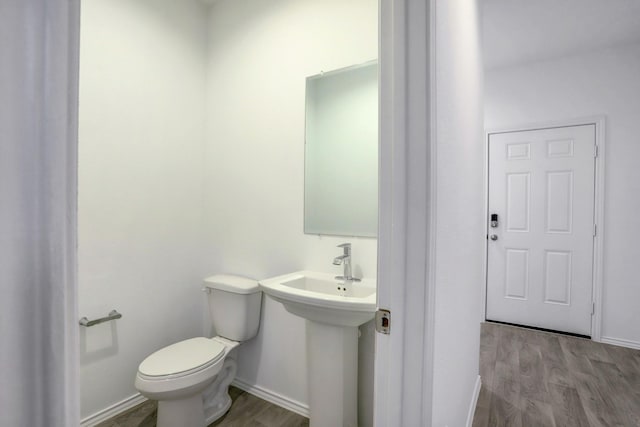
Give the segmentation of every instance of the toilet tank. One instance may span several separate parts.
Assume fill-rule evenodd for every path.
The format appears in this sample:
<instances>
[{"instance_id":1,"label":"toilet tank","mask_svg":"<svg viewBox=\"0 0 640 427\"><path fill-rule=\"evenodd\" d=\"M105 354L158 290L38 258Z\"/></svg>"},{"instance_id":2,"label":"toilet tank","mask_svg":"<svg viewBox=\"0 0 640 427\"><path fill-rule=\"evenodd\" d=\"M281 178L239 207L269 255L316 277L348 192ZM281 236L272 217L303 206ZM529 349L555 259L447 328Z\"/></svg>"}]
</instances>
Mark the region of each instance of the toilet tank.
<instances>
[{"instance_id":1,"label":"toilet tank","mask_svg":"<svg viewBox=\"0 0 640 427\"><path fill-rule=\"evenodd\" d=\"M211 319L217 334L222 337L235 341L245 341L254 337L259 329L262 293L259 289L258 282L244 277L231 275L215 275L204 279L204 285L208 290L208 302Z\"/></svg>"}]
</instances>

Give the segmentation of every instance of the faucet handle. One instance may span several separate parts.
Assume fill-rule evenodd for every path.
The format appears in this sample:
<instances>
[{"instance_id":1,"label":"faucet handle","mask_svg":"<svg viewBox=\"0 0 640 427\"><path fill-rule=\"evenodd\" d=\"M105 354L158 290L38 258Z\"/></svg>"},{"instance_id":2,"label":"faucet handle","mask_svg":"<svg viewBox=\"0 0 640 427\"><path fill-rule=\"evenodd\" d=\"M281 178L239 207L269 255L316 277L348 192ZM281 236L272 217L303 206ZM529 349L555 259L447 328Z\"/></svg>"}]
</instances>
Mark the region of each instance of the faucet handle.
<instances>
[{"instance_id":1,"label":"faucet handle","mask_svg":"<svg viewBox=\"0 0 640 427\"><path fill-rule=\"evenodd\" d=\"M351 251L351 243L342 243L344 244L337 245L337 247L342 248L343 248L345 256L346 255L350 255Z\"/></svg>"}]
</instances>

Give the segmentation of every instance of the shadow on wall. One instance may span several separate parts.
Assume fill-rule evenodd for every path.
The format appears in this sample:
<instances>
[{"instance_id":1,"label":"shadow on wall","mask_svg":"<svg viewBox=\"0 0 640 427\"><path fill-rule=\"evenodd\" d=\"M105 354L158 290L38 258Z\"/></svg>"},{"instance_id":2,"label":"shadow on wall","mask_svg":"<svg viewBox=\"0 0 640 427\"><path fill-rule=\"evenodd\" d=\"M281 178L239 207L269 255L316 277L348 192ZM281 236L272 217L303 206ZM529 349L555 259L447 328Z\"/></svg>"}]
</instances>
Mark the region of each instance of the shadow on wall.
<instances>
[{"instance_id":1,"label":"shadow on wall","mask_svg":"<svg viewBox=\"0 0 640 427\"><path fill-rule=\"evenodd\" d=\"M243 353L250 353L252 360L261 360L262 351L265 345L264 340L264 334L260 332L267 324L265 321L265 312L268 310L266 301L268 297L263 294L261 303L260 320L259 329L257 335L253 338L239 346L235 358L239 359ZM257 384L258 382L260 365L255 363L248 363L241 377L236 376L239 380L248 384ZM211 336L216 336L217 334L214 327L211 326Z\"/></svg>"},{"instance_id":2,"label":"shadow on wall","mask_svg":"<svg viewBox=\"0 0 640 427\"><path fill-rule=\"evenodd\" d=\"M117 322L110 322L92 326L90 329L86 327L80 327L80 333L79 337L80 345L80 360L81 364L93 363L115 355L119 352L119 346Z\"/></svg>"}]
</instances>

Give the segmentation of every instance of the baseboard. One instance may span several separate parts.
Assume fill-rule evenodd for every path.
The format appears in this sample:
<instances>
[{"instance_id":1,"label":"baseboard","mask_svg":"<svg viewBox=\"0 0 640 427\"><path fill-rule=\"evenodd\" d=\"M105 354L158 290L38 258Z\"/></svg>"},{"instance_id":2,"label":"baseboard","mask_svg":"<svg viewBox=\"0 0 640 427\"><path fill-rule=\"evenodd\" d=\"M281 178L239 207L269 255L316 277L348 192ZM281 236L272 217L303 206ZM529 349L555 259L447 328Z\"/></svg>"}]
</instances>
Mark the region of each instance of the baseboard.
<instances>
[{"instance_id":1,"label":"baseboard","mask_svg":"<svg viewBox=\"0 0 640 427\"><path fill-rule=\"evenodd\" d=\"M602 336L600 341L603 343L635 349L640 350L640 342L622 339L616 338L606 337Z\"/></svg>"},{"instance_id":2,"label":"baseboard","mask_svg":"<svg viewBox=\"0 0 640 427\"><path fill-rule=\"evenodd\" d=\"M148 400L139 393L137 393L123 400L81 420L80 427L92 427L96 425L120 414Z\"/></svg>"},{"instance_id":3,"label":"baseboard","mask_svg":"<svg viewBox=\"0 0 640 427\"><path fill-rule=\"evenodd\" d=\"M237 377L232 383L236 387L269 402L301 415L305 417L309 417L309 409L307 405L262 387L250 384ZM118 415L148 400L139 393L137 393L129 397L104 409L82 419L79 427L93 427Z\"/></svg>"},{"instance_id":4,"label":"baseboard","mask_svg":"<svg viewBox=\"0 0 640 427\"><path fill-rule=\"evenodd\" d=\"M239 378L235 378L232 385L253 395L271 403L291 411L308 418L309 416L309 409L308 405L302 403L260 386L250 384Z\"/></svg>"},{"instance_id":5,"label":"baseboard","mask_svg":"<svg viewBox=\"0 0 640 427\"><path fill-rule=\"evenodd\" d=\"M481 388L481 378L478 374L473 392L471 401L468 413L466 425L468 427L472 427L473 419L479 396Z\"/></svg>"}]
</instances>

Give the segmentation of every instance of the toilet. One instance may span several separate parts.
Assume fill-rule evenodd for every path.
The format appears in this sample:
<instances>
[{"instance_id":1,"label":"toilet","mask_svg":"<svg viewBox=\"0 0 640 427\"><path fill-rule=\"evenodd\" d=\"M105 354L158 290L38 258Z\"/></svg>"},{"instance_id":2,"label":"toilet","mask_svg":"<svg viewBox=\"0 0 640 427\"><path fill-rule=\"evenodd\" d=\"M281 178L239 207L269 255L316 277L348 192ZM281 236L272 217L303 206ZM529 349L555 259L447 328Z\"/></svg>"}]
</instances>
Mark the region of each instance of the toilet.
<instances>
[{"instance_id":1,"label":"toilet","mask_svg":"<svg viewBox=\"0 0 640 427\"><path fill-rule=\"evenodd\" d=\"M235 348L243 342L255 337L259 328L262 293L259 289L258 282L244 277L228 275L214 275L204 280L204 290L207 294L211 320L218 335L212 338L198 337L185 340L163 348L150 355L140 363L135 381L135 387L145 397L158 401L158 427L204 427L224 415L231 405L228 388L236 374Z\"/></svg>"}]
</instances>

